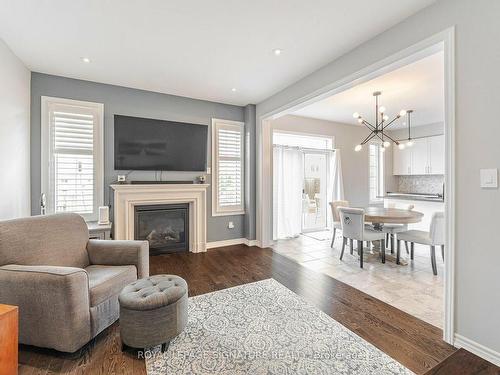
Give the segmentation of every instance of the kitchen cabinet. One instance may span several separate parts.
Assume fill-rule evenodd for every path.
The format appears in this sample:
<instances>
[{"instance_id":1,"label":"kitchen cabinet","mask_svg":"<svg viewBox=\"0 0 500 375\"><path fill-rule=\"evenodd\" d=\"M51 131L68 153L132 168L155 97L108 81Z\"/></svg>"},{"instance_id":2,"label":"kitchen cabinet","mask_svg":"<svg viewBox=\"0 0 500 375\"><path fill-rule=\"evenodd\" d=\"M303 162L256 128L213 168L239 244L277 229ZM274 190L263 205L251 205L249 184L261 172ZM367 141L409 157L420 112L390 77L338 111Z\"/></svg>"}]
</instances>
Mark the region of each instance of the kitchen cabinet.
<instances>
[{"instance_id":1,"label":"kitchen cabinet","mask_svg":"<svg viewBox=\"0 0 500 375\"><path fill-rule=\"evenodd\" d=\"M429 142L429 167L428 174L445 174L445 141L444 136L437 136L428 138Z\"/></svg>"},{"instance_id":2,"label":"kitchen cabinet","mask_svg":"<svg viewBox=\"0 0 500 375\"><path fill-rule=\"evenodd\" d=\"M395 146L393 153L393 175L437 175L444 174L445 170L445 150L444 135L414 139L413 147L407 147L401 150Z\"/></svg>"},{"instance_id":3,"label":"kitchen cabinet","mask_svg":"<svg viewBox=\"0 0 500 375\"><path fill-rule=\"evenodd\" d=\"M411 153L412 157L411 170L411 175L422 175L427 174L428 168L428 138L420 138L413 141L414 142L413 146L401 151Z\"/></svg>"},{"instance_id":4,"label":"kitchen cabinet","mask_svg":"<svg viewBox=\"0 0 500 375\"><path fill-rule=\"evenodd\" d=\"M393 175L411 175L411 160L412 154L406 150L401 150L396 146L394 144L393 155Z\"/></svg>"}]
</instances>

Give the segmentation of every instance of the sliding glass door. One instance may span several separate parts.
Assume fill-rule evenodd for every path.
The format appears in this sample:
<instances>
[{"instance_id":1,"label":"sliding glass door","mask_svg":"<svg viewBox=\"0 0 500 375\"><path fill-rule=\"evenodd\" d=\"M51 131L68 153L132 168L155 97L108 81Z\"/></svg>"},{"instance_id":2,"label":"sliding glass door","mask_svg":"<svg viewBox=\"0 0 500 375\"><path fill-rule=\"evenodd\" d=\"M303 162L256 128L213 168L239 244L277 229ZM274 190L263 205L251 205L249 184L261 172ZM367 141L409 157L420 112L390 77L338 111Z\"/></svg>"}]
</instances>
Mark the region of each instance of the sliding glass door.
<instances>
[{"instance_id":1,"label":"sliding glass door","mask_svg":"<svg viewBox=\"0 0 500 375\"><path fill-rule=\"evenodd\" d=\"M331 160L333 153L333 138L325 136L300 134L274 131L273 136L273 239L280 239L298 237L301 233L325 230L328 226L328 189Z\"/></svg>"},{"instance_id":2,"label":"sliding glass door","mask_svg":"<svg viewBox=\"0 0 500 375\"><path fill-rule=\"evenodd\" d=\"M327 228L327 209L328 205L327 198L327 186L328 170L329 154L321 151L304 151L304 166L303 196L302 199L303 205L302 232L307 232L321 230Z\"/></svg>"}]
</instances>

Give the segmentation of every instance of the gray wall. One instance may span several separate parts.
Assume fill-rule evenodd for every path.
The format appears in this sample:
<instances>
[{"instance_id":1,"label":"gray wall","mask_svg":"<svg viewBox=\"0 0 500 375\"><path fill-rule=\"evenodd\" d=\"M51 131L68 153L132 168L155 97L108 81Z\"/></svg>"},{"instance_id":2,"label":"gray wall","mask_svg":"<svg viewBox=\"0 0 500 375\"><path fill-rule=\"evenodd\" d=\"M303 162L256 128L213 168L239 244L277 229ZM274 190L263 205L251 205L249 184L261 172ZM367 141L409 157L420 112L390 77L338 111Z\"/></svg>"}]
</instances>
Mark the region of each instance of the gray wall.
<instances>
[{"instance_id":1,"label":"gray wall","mask_svg":"<svg viewBox=\"0 0 500 375\"><path fill-rule=\"evenodd\" d=\"M30 177L29 173L30 161L30 124L29 120L30 104L30 72L24 65L10 50L0 38L0 167L1 174L0 185L0 219L8 219L30 215Z\"/></svg>"},{"instance_id":2,"label":"gray wall","mask_svg":"<svg viewBox=\"0 0 500 375\"><path fill-rule=\"evenodd\" d=\"M335 148L341 150L341 158L345 197L353 206L363 207L369 205L369 171L368 148L364 147L362 151L358 152L354 152L354 147L367 136L368 132L365 128L357 126L316 119L287 115L271 121L273 130L285 130L294 132L298 132L331 136L335 137ZM392 171L392 158L386 154L385 167L385 172L386 190L394 189Z\"/></svg>"},{"instance_id":3,"label":"gray wall","mask_svg":"<svg viewBox=\"0 0 500 375\"><path fill-rule=\"evenodd\" d=\"M113 147L113 115L118 114L209 125L212 117L238 121L245 121L244 107L223 104L152 92L49 75L33 72L31 76L31 199L33 214L39 214L40 178L40 124L41 96L49 96L104 103L104 184L105 204L109 203L109 185L115 181L119 172L114 170ZM211 191L208 190L208 241L214 241L245 237L245 215L211 217ZM186 172L163 172L163 178L169 180L192 180L200 173ZM136 180L154 180L154 171L134 171L129 175L129 179ZM209 140L208 155L208 165L211 165L211 149ZM227 229L229 221L234 221L235 229Z\"/></svg>"},{"instance_id":4,"label":"gray wall","mask_svg":"<svg viewBox=\"0 0 500 375\"><path fill-rule=\"evenodd\" d=\"M262 116L329 84L345 77L433 35L455 25L455 38L456 152L456 209L455 248L456 254L455 277L455 332L500 353L500 327L498 316L500 309L500 251L491 236L499 230L498 210L500 203L500 193L498 189L481 189L479 183L479 168L498 168L500 164L500 153L498 143L500 132L498 121L492 120L492 113L500 101L500 23L498 19L500 12L500 0L440 0L306 77L257 105L257 120ZM258 123L257 132L261 129Z\"/></svg>"}]
</instances>

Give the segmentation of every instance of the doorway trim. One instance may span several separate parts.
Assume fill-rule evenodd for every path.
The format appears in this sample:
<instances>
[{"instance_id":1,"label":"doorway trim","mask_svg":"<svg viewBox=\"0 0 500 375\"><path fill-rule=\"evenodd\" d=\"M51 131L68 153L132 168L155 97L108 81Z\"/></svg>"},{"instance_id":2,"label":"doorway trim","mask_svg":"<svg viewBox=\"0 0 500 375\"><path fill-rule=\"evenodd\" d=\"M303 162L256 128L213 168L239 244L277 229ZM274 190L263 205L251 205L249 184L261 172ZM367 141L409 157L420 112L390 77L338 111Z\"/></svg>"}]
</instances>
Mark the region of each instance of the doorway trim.
<instances>
[{"instance_id":1,"label":"doorway trim","mask_svg":"<svg viewBox=\"0 0 500 375\"><path fill-rule=\"evenodd\" d=\"M295 111L321 99L334 95L362 83L421 59L439 51L444 51L445 140L445 210L446 224L445 237L447 252L445 259L445 269L444 282L445 286L443 340L453 345L455 326L455 152L455 28L451 27L432 36L337 81L329 83L325 86L257 118L257 189L256 193L258 205L256 211L256 224L257 240L261 247L269 247L272 243L272 131L270 121L284 115Z\"/></svg>"}]
</instances>

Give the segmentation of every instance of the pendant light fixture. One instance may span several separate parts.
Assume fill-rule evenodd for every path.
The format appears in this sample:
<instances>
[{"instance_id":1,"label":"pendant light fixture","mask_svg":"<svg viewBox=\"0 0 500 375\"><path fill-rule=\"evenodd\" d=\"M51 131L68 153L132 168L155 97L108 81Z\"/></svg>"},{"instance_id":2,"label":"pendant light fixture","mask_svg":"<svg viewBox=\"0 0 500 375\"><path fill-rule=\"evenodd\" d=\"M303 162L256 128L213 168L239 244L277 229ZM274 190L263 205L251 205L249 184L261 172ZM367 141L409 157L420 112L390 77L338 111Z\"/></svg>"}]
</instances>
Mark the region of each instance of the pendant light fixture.
<instances>
[{"instance_id":1,"label":"pendant light fixture","mask_svg":"<svg viewBox=\"0 0 500 375\"><path fill-rule=\"evenodd\" d=\"M401 110L393 119L389 121L389 117L386 113L386 108L382 106L379 106L379 97L382 92L377 91L372 94L375 98L375 124L370 123L357 112L353 114L353 117L357 119L359 123L366 126L371 132L361 143L356 146L354 150L357 152L363 149L363 145L364 145L376 137L381 143L381 150L383 151L391 145L391 141L401 148L402 144L391 137L386 133L386 129L397 120L401 117L406 115L407 111Z\"/></svg>"},{"instance_id":2,"label":"pendant light fixture","mask_svg":"<svg viewBox=\"0 0 500 375\"><path fill-rule=\"evenodd\" d=\"M413 145L414 143L412 138L411 137L411 115L413 112L413 110L408 110L407 112L407 116L408 134L408 139L406 145L408 147L414 146Z\"/></svg>"}]
</instances>

